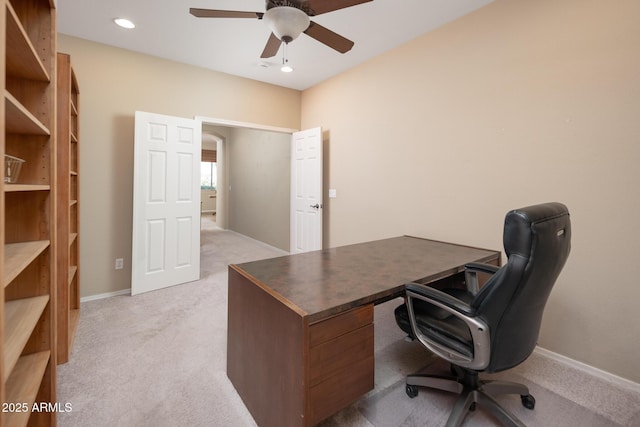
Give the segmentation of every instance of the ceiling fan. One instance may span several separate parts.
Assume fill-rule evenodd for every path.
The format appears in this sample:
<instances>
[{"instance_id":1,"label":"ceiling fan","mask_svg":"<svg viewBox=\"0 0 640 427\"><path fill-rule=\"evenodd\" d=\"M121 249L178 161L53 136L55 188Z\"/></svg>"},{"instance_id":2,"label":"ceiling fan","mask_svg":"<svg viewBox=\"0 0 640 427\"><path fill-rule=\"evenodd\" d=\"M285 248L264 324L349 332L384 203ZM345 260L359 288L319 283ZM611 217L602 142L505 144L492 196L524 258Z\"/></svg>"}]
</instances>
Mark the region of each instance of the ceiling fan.
<instances>
[{"instance_id":1,"label":"ceiling fan","mask_svg":"<svg viewBox=\"0 0 640 427\"><path fill-rule=\"evenodd\" d=\"M190 8L190 15L201 18L255 18L265 21L272 32L261 55L261 58L269 58L276 55L282 42L287 44L295 39L303 32L309 36L341 53L346 53L353 47L354 42L314 22L310 21L310 17L361 4L373 0L266 0L266 12L255 12L220 10Z\"/></svg>"}]
</instances>

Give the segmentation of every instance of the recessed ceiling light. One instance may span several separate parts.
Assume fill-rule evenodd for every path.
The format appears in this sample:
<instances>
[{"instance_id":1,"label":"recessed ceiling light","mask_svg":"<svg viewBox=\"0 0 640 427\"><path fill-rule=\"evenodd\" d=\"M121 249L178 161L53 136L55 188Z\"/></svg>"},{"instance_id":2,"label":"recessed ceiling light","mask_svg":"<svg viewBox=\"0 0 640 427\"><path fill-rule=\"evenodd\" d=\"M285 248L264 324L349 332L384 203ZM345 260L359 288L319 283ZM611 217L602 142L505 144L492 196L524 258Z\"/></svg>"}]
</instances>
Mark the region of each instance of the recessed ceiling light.
<instances>
[{"instance_id":1,"label":"recessed ceiling light","mask_svg":"<svg viewBox=\"0 0 640 427\"><path fill-rule=\"evenodd\" d=\"M123 18L117 18L115 19L114 20L115 24L123 28L130 29L131 29L135 28L135 24L131 21L127 19Z\"/></svg>"}]
</instances>

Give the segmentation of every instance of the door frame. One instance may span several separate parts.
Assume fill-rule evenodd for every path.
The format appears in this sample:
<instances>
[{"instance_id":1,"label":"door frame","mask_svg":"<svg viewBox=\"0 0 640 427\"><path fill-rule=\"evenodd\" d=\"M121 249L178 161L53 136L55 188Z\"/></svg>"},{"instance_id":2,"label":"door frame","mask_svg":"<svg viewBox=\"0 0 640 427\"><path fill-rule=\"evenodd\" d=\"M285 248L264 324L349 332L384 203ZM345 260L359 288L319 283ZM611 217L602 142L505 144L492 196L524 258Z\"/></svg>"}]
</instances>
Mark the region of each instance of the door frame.
<instances>
[{"instance_id":1,"label":"door frame","mask_svg":"<svg viewBox=\"0 0 640 427\"><path fill-rule=\"evenodd\" d=\"M217 158L218 169L220 172L218 178L217 201L218 204L216 217L217 225L221 228L228 229L228 201L229 189L228 182L227 147L228 141L221 139L217 145L217 149L218 153ZM222 119L203 116L195 116L194 119L200 121L202 125L221 126L236 128L241 128L282 133L291 135L300 130L297 129L277 127L245 122Z\"/></svg>"}]
</instances>

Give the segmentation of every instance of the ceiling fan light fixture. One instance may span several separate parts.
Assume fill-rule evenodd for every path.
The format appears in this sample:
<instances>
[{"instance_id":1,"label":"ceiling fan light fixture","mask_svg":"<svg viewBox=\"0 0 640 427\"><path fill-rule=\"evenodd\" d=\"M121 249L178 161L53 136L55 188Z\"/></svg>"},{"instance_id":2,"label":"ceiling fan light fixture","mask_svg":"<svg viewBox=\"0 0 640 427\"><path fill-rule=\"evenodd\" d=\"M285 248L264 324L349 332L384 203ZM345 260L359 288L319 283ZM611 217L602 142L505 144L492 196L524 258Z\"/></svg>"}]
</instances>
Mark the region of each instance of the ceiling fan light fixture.
<instances>
[{"instance_id":1,"label":"ceiling fan light fixture","mask_svg":"<svg viewBox=\"0 0 640 427\"><path fill-rule=\"evenodd\" d=\"M303 11L294 7L286 6L277 6L270 9L263 15L263 19L276 37L283 42L288 43L295 39L304 31L309 27L310 21L309 16Z\"/></svg>"},{"instance_id":2,"label":"ceiling fan light fixture","mask_svg":"<svg viewBox=\"0 0 640 427\"><path fill-rule=\"evenodd\" d=\"M284 44L283 49L283 55L281 71L285 73L290 73L294 71L293 67L290 65L288 60L287 55L288 42Z\"/></svg>"},{"instance_id":3,"label":"ceiling fan light fixture","mask_svg":"<svg viewBox=\"0 0 640 427\"><path fill-rule=\"evenodd\" d=\"M294 71L293 67L289 65L289 64L285 62L281 68L281 71L285 73L290 73Z\"/></svg>"}]
</instances>

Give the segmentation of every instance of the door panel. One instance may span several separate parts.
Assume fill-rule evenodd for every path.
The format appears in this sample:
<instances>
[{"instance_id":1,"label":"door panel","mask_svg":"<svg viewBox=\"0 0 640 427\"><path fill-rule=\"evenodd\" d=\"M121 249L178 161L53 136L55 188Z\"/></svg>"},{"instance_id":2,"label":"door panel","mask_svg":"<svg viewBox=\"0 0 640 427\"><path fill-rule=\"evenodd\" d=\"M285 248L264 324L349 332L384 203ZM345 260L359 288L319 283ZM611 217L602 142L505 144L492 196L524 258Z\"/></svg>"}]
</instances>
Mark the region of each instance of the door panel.
<instances>
[{"instance_id":1,"label":"door panel","mask_svg":"<svg viewBox=\"0 0 640 427\"><path fill-rule=\"evenodd\" d=\"M165 221L161 219L157 220L151 220L147 222L147 248L145 249L148 255L148 262L147 273L153 273L165 270L164 269L164 253L166 252L165 243Z\"/></svg>"},{"instance_id":2,"label":"door panel","mask_svg":"<svg viewBox=\"0 0 640 427\"><path fill-rule=\"evenodd\" d=\"M291 225L290 253L297 253L322 249L322 131L319 127L292 134L291 211L290 217Z\"/></svg>"},{"instance_id":3,"label":"door panel","mask_svg":"<svg viewBox=\"0 0 640 427\"><path fill-rule=\"evenodd\" d=\"M193 182L192 178L194 173L193 168L194 161L192 154L178 153L178 180L177 184L178 190L177 201L182 202L193 202Z\"/></svg>"},{"instance_id":4,"label":"door panel","mask_svg":"<svg viewBox=\"0 0 640 427\"><path fill-rule=\"evenodd\" d=\"M199 279L200 261L199 251L200 247L200 192L195 187L199 182L201 147L201 125L199 121L136 111L135 122L134 188L134 206L132 256L132 295Z\"/></svg>"},{"instance_id":5,"label":"door panel","mask_svg":"<svg viewBox=\"0 0 640 427\"><path fill-rule=\"evenodd\" d=\"M191 231L193 228L193 223L192 218L188 217L177 219L178 244L177 249L177 259L176 266L180 268L190 266L192 263L192 250L191 252L192 241Z\"/></svg>"},{"instance_id":6,"label":"door panel","mask_svg":"<svg viewBox=\"0 0 640 427\"><path fill-rule=\"evenodd\" d=\"M149 151L148 156L149 177L147 183L149 190L147 194L149 203L156 202L161 203L166 201L166 152Z\"/></svg>"}]
</instances>

